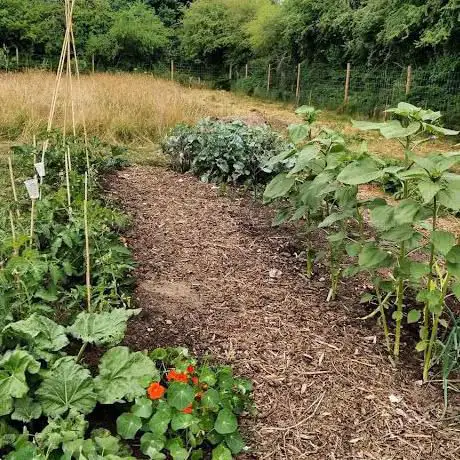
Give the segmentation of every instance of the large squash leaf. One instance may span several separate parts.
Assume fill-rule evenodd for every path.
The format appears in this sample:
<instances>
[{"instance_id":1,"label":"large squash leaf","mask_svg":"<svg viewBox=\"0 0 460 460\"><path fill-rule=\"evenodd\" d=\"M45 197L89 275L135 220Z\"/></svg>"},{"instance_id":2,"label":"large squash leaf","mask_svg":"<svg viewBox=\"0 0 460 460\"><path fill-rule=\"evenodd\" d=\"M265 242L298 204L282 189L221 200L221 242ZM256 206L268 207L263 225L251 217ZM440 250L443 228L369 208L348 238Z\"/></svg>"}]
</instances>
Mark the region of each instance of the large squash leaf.
<instances>
[{"instance_id":1,"label":"large squash leaf","mask_svg":"<svg viewBox=\"0 0 460 460\"><path fill-rule=\"evenodd\" d=\"M70 409L85 414L90 413L94 408L96 404L96 398L93 381L89 371L77 363L73 357L64 357L57 361L46 375L41 385L36 393L40 400L45 415L53 417L64 414Z\"/></svg>"},{"instance_id":2,"label":"large squash leaf","mask_svg":"<svg viewBox=\"0 0 460 460\"><path fill-rule=\"evenodd\" d=\"M66 335L64 327L45 317L34 313L29 318L10 324L4 329L4 333L11 334L21 338L30 344L33 349L52 351L58 351L67 346L69 342Z\"/></svg>"},{"instance_id":3,"label":"large squash leaf","mask_svg":"<svg viewBox=\"0 0 460 460\"><path fill-rule=\"evenodd\" d=\"M69 333L79 340L101 346L115 346L123 340L127 326L127 322L131 317L140 313L141 309L129 310L121 308L117 308L109 312L95 313L82 312L78 315L74 324L68 328Z\"/></svg>"},{"instance_id":4,"label":"large squash leaf","mask_svg":"<svg viewBox=\"0 0 460 460\"><path fill-rule=\"evenodd\" d=\"M95 385L99 401L104 404L112 404L116 402L127 401L132 401L136 398L144 395L149 384L160 379L159 373L153 361L144 354L140 352L130 352L129 348L125 347L115 347L108 351L102 358L99 367L99 374L95 379Z\"/></svg>"},{"instance_id":5,"label":"large squash leaf","mask_svg":"<svg viewBox=\"0 0 460 460\"><path fill-rule=\"evenodd\" d=\"M32 355L23 350L15 350L6 352L4 356L0 359L0 415L5 415L11 412L12 406L13 398L23 398L27 393L29 388L26 379L26 371L31 374L37 374L40 368L40 363L34 359Z\"/></svg>"}]
</instances>

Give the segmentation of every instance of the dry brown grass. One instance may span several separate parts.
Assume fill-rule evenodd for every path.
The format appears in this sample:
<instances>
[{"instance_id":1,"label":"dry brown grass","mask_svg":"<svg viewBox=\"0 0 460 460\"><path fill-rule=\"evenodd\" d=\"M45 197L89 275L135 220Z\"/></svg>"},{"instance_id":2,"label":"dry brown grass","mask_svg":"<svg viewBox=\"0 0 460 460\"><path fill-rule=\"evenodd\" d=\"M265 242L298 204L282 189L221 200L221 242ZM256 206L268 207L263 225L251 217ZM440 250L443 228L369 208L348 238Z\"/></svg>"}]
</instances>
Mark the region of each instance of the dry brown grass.
<instances>
[{"instance_id":1,"label":"dry brown grass","mask_svg":"<svg viewBox=\"0 0 460 460\"><path fill-rule=\"evenodd\" d=\"M265 101L232 93L201 88L189 88L145 74L133 74L123 73L113 74L82 75L80 93L75 82L74 89L79 105L84 108L89 133L110 142L129 143L151 149L151 143L157 143L171 127L180 122L193 123L204 117L247 116L256 112L276 129L282 131L290 124L299 121L291 104ZM45 131L55 80L54 74L48 72L32 71L19 74L0 74L0 140L30 141L33 135ZM399 158L403 156L403 150L397 141L384 140L376 133L362 132L352 128L349 116L324 111L320 118L320 124L344 133L351 145L357 145L364 140L368 143L369 151L388 157ZM434 150L443 151L452 150L452 143L441 140L421 146L421 154ZM64 117L62 101L58 106L55 126L62 129ZM77 112L77 124L81 132L81 114ZM62 92L66 88L65 80L62 84Z\"/></svg>"},{"instance_id":2,"label":"dry brown grass","mask_svg":"<svg viewBox=\"0 0 460 460\"><path fill-rule=\"evenodd\" d=\"M77 85L74 81L74 91L79 104L84 108L89 133L103 138L109 141L132 142L158 141L171 127L180 122L194 122L206 116L222 116L246 114L254 109L265 111L264 107L271 107L274 114L278 110L283 111L282 106L240 97L224 91L215 91L199 88L187 88L171 82L155 78L150 75L121 73L86 75L81 77L81 92L77 91ZM0 137L4 139L30 140L33 135L45 130L56 76L47 72L32 71L34 72L0 74ZM64 120L64 106L60 102L54 127L62 128ZM82 114L77 110L76 117L78 129L82 129ZM62 92L66 91L66 83L62 82Z\"/></svg>"}]
</instances>

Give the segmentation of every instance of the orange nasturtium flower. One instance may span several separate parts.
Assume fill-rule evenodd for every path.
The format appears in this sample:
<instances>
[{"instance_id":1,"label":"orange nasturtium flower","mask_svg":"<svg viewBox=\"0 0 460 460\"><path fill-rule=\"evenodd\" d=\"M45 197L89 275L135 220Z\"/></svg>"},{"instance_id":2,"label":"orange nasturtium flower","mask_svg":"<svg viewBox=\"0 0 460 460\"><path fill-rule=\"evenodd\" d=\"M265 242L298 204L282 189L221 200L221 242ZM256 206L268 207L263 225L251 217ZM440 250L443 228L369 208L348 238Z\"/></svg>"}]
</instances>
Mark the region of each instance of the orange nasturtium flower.
<instances>
[{"instance_id":1,"label":"orange nasturtium flower","mask_svg":"<svg viewBox=\"0 0 460 460\"><path fill-rule=\"evenodd\" d=\"M188 378L186 374L184 373L180 373L174 370L171 370L167 375L167 380L170 381L175 381L179 382L188 383Z\"/></svg>"},{"instance_id":2,"label":"orange nasturtium flower","mask_svg":"<svg viewBox=\"0 0 460 460\"><path fill-rule=\"evenodd\" d=\"M193 378L192 376L192 382L194 385L198 385L199 382L198 377L194 376Z\"/></svg>"},{"instance_id":3,"label":"orange nasturtium flower","mask_svg":"<svg viewBox=\"0 0 460 460\"><path fill-rule=\"evenodd\" d=\"M190 404L190 405L186 407L186 408L181 411L186 414L191 414L193 410L192 404Z\"/></svg>"},{"instance_id":4,"label":"orange nasturtium flower","mask_svg":"<svg viewBox=\"0 0 460 460\"><path fill-rule=\"evenodd\" d=\"M187 371L189 374L193 374L195 371L195 370L194 366L191 366L191 365L187 367Z\"/></svg>"},{"instance_id":5,"label":"orange nasturtium flower","mask_svg":"<svg viewBox=\"0 0 460 460\"><path fill-rule=\"evenodd\" d=\"M165 387L164 387L157 382L153 382L148 388L147 391L149 398L153 400L161 399L166 391Z\"/></svg>"}]
</instances>

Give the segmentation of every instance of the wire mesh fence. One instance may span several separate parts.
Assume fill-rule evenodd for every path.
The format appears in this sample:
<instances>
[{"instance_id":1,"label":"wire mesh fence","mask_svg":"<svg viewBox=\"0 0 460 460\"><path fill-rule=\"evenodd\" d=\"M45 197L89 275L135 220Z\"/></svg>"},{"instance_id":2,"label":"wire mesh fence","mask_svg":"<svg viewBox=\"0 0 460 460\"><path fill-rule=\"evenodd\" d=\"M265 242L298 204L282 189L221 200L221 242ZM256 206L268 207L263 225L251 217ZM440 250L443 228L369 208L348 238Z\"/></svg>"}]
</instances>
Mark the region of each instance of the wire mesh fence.
<instances>
[{"instance_id":1,"label":"wire mesh fence","mask_svg":"<svg viewBox=\"0 0 460 460\"><path fill-rule=\"evenodd\" d=\"M308 66L305 62L298 65L291 65L287 63L269 64L258 62L251 62L245 65L208 68L204 66L172 63L166 76L185 84L195 85L199 84L214 88L230 89L253 96L303 104L309 104L320 108L364 114L370 117L383 117L385 110L401 101L406 101L424 108L429 108L443 112L445 121L453 126L460 127L460 72L450 72L435 76L431 71L421 68L372 69L350 65L347 85L347 68L341 69L324 66Z\"/></svg>"},{"instance_id":2,"label":"wire mesh fence","mask_svg":"<svg viewBox=\"0 0 460 460\"><path fill-rule=\"evenodd\" d=\"M460 72L447 72L438 74L427 68L391 68L371 69L350 64L347 72L346 68L339 69L331 65L310 65L305 62L298 64L288 62L268 63L260 60L241 65L206 65L162 60L149 65L143 64L126 70L148 72L159 77L173 80L185 85L234 90L251 96L303 104L309 104L324 109L338 110L350 113L357 113L374 118L382 117L386 108L394 106L400 101L406 101L418 106L442 111L445 123L455 127L460 127ZM14 71L35 68L54 70L58 62L38 56L25 55L18 51L0 48L0 70ZM80 58L80 66L83 72L115 70L100 65L97 60Z\"/></svg>"}]
</instances>

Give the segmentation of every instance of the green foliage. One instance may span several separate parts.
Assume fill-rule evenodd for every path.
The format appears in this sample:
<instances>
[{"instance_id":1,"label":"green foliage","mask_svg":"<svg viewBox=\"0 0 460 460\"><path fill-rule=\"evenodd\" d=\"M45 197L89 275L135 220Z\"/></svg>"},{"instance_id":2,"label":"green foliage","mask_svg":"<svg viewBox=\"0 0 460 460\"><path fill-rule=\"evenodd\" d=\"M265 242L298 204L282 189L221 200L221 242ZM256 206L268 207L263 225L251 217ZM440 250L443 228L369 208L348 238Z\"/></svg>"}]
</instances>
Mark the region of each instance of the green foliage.
<instances>
[{"instance_id":1,"label":"green foliage","mask_svg":"<svg viewBox=\"0 0 460 460\"><path fill-rule=\"evenodd\" d=\"M184 172L189 170L206 182L227 182L252 185L266 182L272 173L272 169L266 166L268 159L278 152L285 144L279 135L267 127L251 127L240 121L227 122L204 119L194 127L180 125L174 128L163 144L163 151L170 156L173 169Z\"/></svg>"},{"instance_id":2,"label":"green foliage","mask_svg":"<svg viewBox=\"0 0 460 460\"><path fill-rule=\"evenodd\" d=\"M379 315L388 348L399 359L401 338L404 324L420 324L420 340L415 349L425 354L424 379L428 380L430 368L436 360L440 347L438 330L446 309L446 299L452 295L460 295L460 250L454 234L437 229L439 213L443 210L458 210L460 206L459 177L452 168L460 163L460 152L436 153L420 156L415 153L416 148L423 143L430 141L433 135L457 135L458 132L441 127L441 113L423 109L401 102L398 107L387 110L395 118L385 123L354 122L354 126L364 130L379 130L384 137L398 140L405 149L405 162L389 166L382 160L367 153L365 147L355 153L349 151L340 135L329 130L321 130L312 140L308 123L290 126L289 132L294 147L271 159L268 165L282 164L283 170L265 187L264 202L278 202L281 211L274 223L279 224L288 221L301 221L305 224L307 265L307 276L313 276L313 260L318 258L313 249L312 234L316 236L321 228L326 231L327 251L331 276L331 286L328 299L334 299L340 275L351 276L363 271L371 275L375 292L363 295L363 302L377 302L377 308L369 317ZM392 203L380 198L368 201L360 201L357 196L358 186L375 181L385 182L389 178L399 184L402 190L399 201ZM370 216L371 234L365 231L363 214ZM395 323L394 341L392 345L389 325L389 316ZM353 262L351 266L343 267L345 252ZM453 340L450 335L448 355L451 360ZM302 109L300 114L311 114L312 110ZM428 234L429 238L423 238L422 227ZM425 220L432 218L429 226ZM450 362L446 368L454 368Z\"/></svg>"},{"instance_id":3,"label":"green foliage","mask_svg":"<svg viewBox=\"0 0 460 460\"><path fill-rule=\"evenodd\" d=\"M234 376L229 368L211 368L206 365L197 366L196 360L190 357L185 349L160 349L152 351L149 356L161 356L161 368L170 368L163 372L159 383L152 381L152 390L148 389L148 397L138 398L129 411L122 414L117 420L117 433L127 440L140 436L141 450L149 459L165 459L168 454L174 459L202 458L203 450L209 442L213 445L212 458L222 458L229 459L245 450L245 444L238 430L237 416L243 412L251 409L250 398L252 387L249 381ZM156 392L160 387L161 393Z\"/></svg>"}]
</instances>

